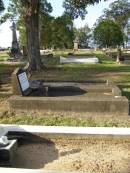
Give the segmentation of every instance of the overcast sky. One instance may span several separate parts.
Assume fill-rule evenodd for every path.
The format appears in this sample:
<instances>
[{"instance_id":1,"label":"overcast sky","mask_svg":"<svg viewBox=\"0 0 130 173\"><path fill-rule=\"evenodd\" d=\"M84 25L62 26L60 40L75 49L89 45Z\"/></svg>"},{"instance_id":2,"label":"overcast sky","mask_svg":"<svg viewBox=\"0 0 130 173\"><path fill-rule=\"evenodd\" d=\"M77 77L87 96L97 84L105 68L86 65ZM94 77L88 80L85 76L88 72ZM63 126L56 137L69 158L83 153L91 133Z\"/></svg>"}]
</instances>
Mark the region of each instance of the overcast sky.
<instances>
[{"instance_id":1,"label":"overcast sky","mask_svg":"<svg viewBox=\"0 0 130 173\"><path fill-rule=\"evenodd\" d=\"M94 23L95 23L99 16L101 16L102 12L103 12L104 8L108 8L110 3L114 2L116 0L109 0L105 2L103 0L98 4L93 5L95 6L88 6L87 8L88 14L86 16L85 20L82 21L80 18L74 21L75 28L76 27L78 28L85 25L86 24L88 24L90 28L91 27L92 27ZM11 45L12 37L12 33L10 28L11 24L9 21L4 24L0 25L0 47L10 47ZM56 16L55 17L62 15L62 14L64 10L62 6L63 0L48 0L52 5L53 9L52 16ZM4 0L5 5L9 4L8 3L8 0Z\"/></svg>"}]
</instances>

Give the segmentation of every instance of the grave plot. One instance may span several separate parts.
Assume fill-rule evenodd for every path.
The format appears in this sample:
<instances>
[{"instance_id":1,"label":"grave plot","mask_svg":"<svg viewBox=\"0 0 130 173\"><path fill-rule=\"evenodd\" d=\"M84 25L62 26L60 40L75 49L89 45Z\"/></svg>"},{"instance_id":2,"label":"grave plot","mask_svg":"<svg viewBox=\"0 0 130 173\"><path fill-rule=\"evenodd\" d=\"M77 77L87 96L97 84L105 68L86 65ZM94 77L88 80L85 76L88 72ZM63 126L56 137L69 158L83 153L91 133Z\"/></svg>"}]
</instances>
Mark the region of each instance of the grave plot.
<instances>
[{"instance_id":1,"label":"grave plot","mask_svg":"<svg viewBox=\"0 0 130 173\"><path fill-rule=\"evenodd\" d=\"M12 163L12 168L18 168L17 172L24 169L40 170L44 172L49 170L53 172L69 172L67 171L86 172L104 173L108 172L115 173L129 172L130 168L129 164L130 154L130 129L120 128L98 128L66 127L58 127L28 126L4 125L4 127L8 129L8 137L10 138L14 137L18 140L18 144L19 144Z\"/></svg>"},{"instance_id":2,"label":"grave plot","mask_svg":"<svg viewBox=\"0 0 130 173\"><path fill-rule=\"evenodd\" d=\"M129 103L126 97L122 96L119 88L107 80L99 80L77 81L59 81L61 82L55 81L36 81L35 87L32 81L33 87L28 80L25 72L16 70L13 74L12 77L13 91L14 95L9 99L10 108L13 109L36 110L40 111L44 110L59 111L67 111L91 113L101 114L128 115L129 113Z\"/></svg>"},{"instance_id":3,"label":"grave plot","mask_svg":"<svg viewBox=\"0 0 130 173\"><path fill-rule=\"evenodd\" d=\"M16 159L14 160L14 164L13 166L18 168L35 169L40 169L60 171L67 171L90 172L104 172L104 173L109 171L113 172L120 173L127 171L129 172L130 168L129 163L129 159L130 153L129 148L130 142L122 141L121 142L108 140L94 140L78 141L78 142L74 140L72 141L67 140L67 141L62 142L64 143L58 141L55 143L52 142L48 143L33 143L20 146L16 154Z\"/></svg>"},{"instance_id":4,"label":"grave plot","mask_svg":"<svg viewBox=\"0 0 130 173\"><path fill-rule=\"evenodd\" d=\"M88 64L98 64L99 63L99 59L96 57L86 57L80 56L82 57L78 56L68 56L67 58L63 57L60 57L60 64L65 64L74 63L79 64L83 63Z\"/></svg>"}]
</instances>

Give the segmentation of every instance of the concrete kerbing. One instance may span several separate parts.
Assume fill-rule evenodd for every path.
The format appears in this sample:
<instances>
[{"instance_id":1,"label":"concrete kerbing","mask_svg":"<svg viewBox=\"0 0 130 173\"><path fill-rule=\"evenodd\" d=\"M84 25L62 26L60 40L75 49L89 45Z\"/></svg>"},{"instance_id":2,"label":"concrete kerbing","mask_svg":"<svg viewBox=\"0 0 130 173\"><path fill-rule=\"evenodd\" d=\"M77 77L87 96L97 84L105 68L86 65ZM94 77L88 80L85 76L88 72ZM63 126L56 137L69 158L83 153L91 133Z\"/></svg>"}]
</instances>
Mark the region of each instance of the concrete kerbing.
<instances>
[{"instance_id":1,"label":"concrete kerbing","mask_svg":"<svg viewBox=\"0 0 130 173\"><path fill-rule=\"evenodd\" d=\"M74 171L76 172L62 171L57 171L49 170L50 171L46 170L41 169L43 170L38 169L34 170L35 169L25 169L11 168L0 168L0 173L80 173L82 172L78 172Z\"/></svg>"},{"instance_id":2,"label":"concrete kerbing","mask_svg":"<svg viewBox=\"0 0 130 173\"><path fill-rule=\"evenodd\" d=\"M0 124L2 127L7 129L7 131L14 132L22 132L37 133L60 134L75 134L80 135L78 134L89 135L114 135L125 136L129 136L130 134L130 128L117 128L99 127L72 127L54 126L40 126L22 125L8 125Z\"/></svg>"},{"instance_id":3,"label":"concrete kerbing","mask_svg":"<svg viewBox=\"0 0 130 173\"><path fill-rule=\"evenodd\" d=\"M85 112L87 117L88 113L99 115L103 114L104 115L110 115L114 114L116 116L125 115L123 116L128 116L129 112L129 102L127 98L123 96L117 97L107 95L103 94L99 94L95 93L91 94L87 93L87 94L73 96L69 96L47 97L31 97L13 96L8 99L11 111L12 110L24 110L28 111L32 110L42 112L42 110L47 111L56 111L75 112Z\"/></svg>"}]
</instances>

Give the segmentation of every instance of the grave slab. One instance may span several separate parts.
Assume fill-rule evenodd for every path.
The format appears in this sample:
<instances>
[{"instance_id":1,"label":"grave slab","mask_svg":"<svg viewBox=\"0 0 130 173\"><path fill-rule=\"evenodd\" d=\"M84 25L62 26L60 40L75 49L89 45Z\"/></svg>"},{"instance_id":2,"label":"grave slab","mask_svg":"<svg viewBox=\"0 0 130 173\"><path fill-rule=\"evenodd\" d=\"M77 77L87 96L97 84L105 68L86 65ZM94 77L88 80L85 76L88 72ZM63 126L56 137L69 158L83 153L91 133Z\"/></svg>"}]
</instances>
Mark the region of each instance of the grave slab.
<instances>
[{"instance_id":1,"label":"grave slab","mask_svg":"<svg viewBox=\"0 0 130 173\"><path fill-rule=\"evenodd\" d=\"M84 57L85 58L75 57L76 58L72 57L64 58L66 57L60 57L60 64L77 63L76 64L86 63L89 64L98 64L99 63L99 59L96 57L88 57L90 58Z\"/></svg>"},{"instance_id":2,"label":"grave slab","mask_svg":"<svg viewBox=\"0 0 130 173\"><path fill-rule=\"evenodd\" d=\"M36 92L25 94L27 89L30 93L30 89L32 91L31 85L26 76L27 75L23 75L25 76L21 78L21 75L25 74L22 70L20 75L16 70L12 77L14 95L8 100L9 102L10 108L14 110L28 110L43 111L41 110L56 111L81 112L99 114L105 114L124 115L128 115L129 113L129 102L127 98L123 96L119 88L115 85L111 83L107 80L91 81L55 81L42 81L41 79L42 83L38 86L38 93L39 91L39 87L41 91L39 94ZM18 91L21 90L21 92ZM20 77L19 79L17 78ZM26 85L23 84L28 84Z\"/></svg>"}]
</instances>

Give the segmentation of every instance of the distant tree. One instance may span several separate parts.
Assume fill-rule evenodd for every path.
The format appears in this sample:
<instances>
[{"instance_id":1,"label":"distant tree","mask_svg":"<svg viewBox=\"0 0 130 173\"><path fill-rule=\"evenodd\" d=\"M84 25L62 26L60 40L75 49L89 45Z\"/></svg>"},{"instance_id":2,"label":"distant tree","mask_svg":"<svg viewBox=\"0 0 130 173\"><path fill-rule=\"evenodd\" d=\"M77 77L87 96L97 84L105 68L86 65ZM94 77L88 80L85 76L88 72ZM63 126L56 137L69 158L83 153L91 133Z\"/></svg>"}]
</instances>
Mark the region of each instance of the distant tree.
<instances>
[{"instance_id":1,"label":"distant tree","mask_svg":"<svg viewBox=\"0 0 130 173\"><path fill-rule=\"evenodd\" d=\"M87 9L85 8L89 5L95 5L93 4L98 3L102 0L65 0L63 4L63 6L65 9L66 13L68 13L71 17L73 19L80 17L79 16L83 19L84 19L86 14L87 14ZM103 0L105 1L107 0Z\"/></svg>"},{"instance_id":2,"label":"distant tree","mask_svg":"<svg viewBox=\"0 0 130 173\"><path fill-rule=\"evenodd\" d=\"M82 19L84 19L87 13L87 8L85 8L89 5L95 5L93 4L98 3L102 0L64 0L63 5L63 6L65 9L65 13L69 15L72 20L73 20L79 17ZM77 38L76 34L75 36L75 40ZM103 0L105 1L107 0Z\"/></svg>"},{"instance_id":3,"label":"distant tree","mask_svg":"<svg viewBox=\"0 0 130 173\"><path fill-rule=\"evenodd\" d=\"M0 0L0 11L1 13L4 9L4 5L2 0Z\"/></svg>"},{"instance_id":4,"label":"distant tree","mask_svg":"<svg viewBox=\"0 0 130 173\"><path fill-rule=\"evenodd\" d=\"M74 35L73 28L73 23L71 19L68 15L65 14L63 15L60 17L59 17L54 20L53 19L52 28L52 44L54 47L55 48L72 48L73 44L73 39Z\"/></svg>"},{"instance_id":5,"label":"distant tree","mask_svg":"<svg viewBox=\"0 0 130 173\"><path fill-rule=\"evenodd\" d=\"M128 21L128 19L130 16L130 1L128 0L118 0L114 1L114 2L110 4L109 9L105 9L104 12L103 16L106 18L113 19L122 29L123 30L126 25Z\"/></svg>"},{"instance_id":6,"label":"distant tree","mask_svg":"<svg viewBox=\"0 0 130 173\"><path fill-rule=\"evenodd\" d=\"M53 47L52 46L52 33L53 35L52 31L52 27L54 26L52 26L54 18L55 17L53 17L48 14L43 14L45 15L41 15L40 20L40 46L46 48L44 49L49 48Z\"/></svg>"},{"instance_id":7,"label":"distant tree","mask_svg":"<svg viewBox=\"0 0 130 173\"><path fill-rule=\"evenodd\" d=\"M79 44L78 42L79 48L88 48L89 46L89 40L91 36L91 32L90 34L91 29L87 26L89 25L85 25L85 26L78 29L76 29L76 34L78 38Z\"/></svg>"},{"instance_id":8,"label":"distant tree","mask_svg":"<svg viewBox=\"0 0 130 173\"><path fill-rule=\"evenodd\" d=\"M118 24L116 24L113 20L107 19L102 21L95 27L94 32L94 37L95 43L101 47L112 47L121 46L119 45L123 44L123 34L121 30L121 29Z\"/></svg>"},{"instance_id":9,"label":"distant tree","mask_svg":"<svg viewBox=\"0 0 130 173\"><path fill-rule=\"evenodd\" d=\"M2 0L0 0L0 15L1 13L4 9L4 5ZM0 19L0 25L2 22L1 17Z\"/></svg>"},{"instance_id":10,"label":"distant tree","mask_svg":"<svg viewBox=\"0 0 130 173\"><path fill-rule=\"evenodd\" d=\"M12 21L11 22L18 19L19 15L20 6L20 2L15 0L9 0L9 4L7 8L7 12L3 15L2 15L0 19L1 21L1 23L3 23L7 21L8 20Z\"/></svg>"},{"instance_id":11,"label":"distant tree","mask_svg":"<svg viewBox=\"0 0 130 173\"><path fill-rule=\"evenodd\" d=\"M48 7L49 9L45 11L44 11L42 6L40 6L39 19L39 31L40 47L50 47L51 33L51 20L54 18L48 14L52 11L52 7L50 6ZM20 35L19 33L19 39L21 47L24 46L26 46L27 42L26 33L26 28L24 24L24 20L21 14L17 22L17 27L19 31Z\"/></svg>"},{"instance_id":12,"label":"distant tree","mask_svg":"<svg viewBox=\"0 0 130 173\"><path fill-rule=\"evenodd\" d=\"M27 45L26 33L26 29L24 25L24 21L22 17L20 16L16 24L17 24L17 28L19 32L19 41L21 49L22 47L26 47Z\"/></svg>"},{"instance_id":13,"label":"distant tree","mask_svg":"<svg viewBox=\"0 0 130 173\"><path fill-rule=\"evenodd\" d=\"M39 23L40 5L41 7L42 5L44 13L47 9L50 9L47 7L50 7L50 3L47 2L47 0L10 0L15 4L20 3L20 7L16 6L18 9L19 7L19 13L23 18L26 30L27 44L29 62L29 69L30 71L37 70L41 70L42 68L42 66L40 56L39 31ZM79 17L77 16L85 17L86 12L87 13L86 9L87 5L92 5L92 4L100 2L102 0L65 0L64 4L67 14L68 12L72 19Z\"/></svg>"}]
</instances>

